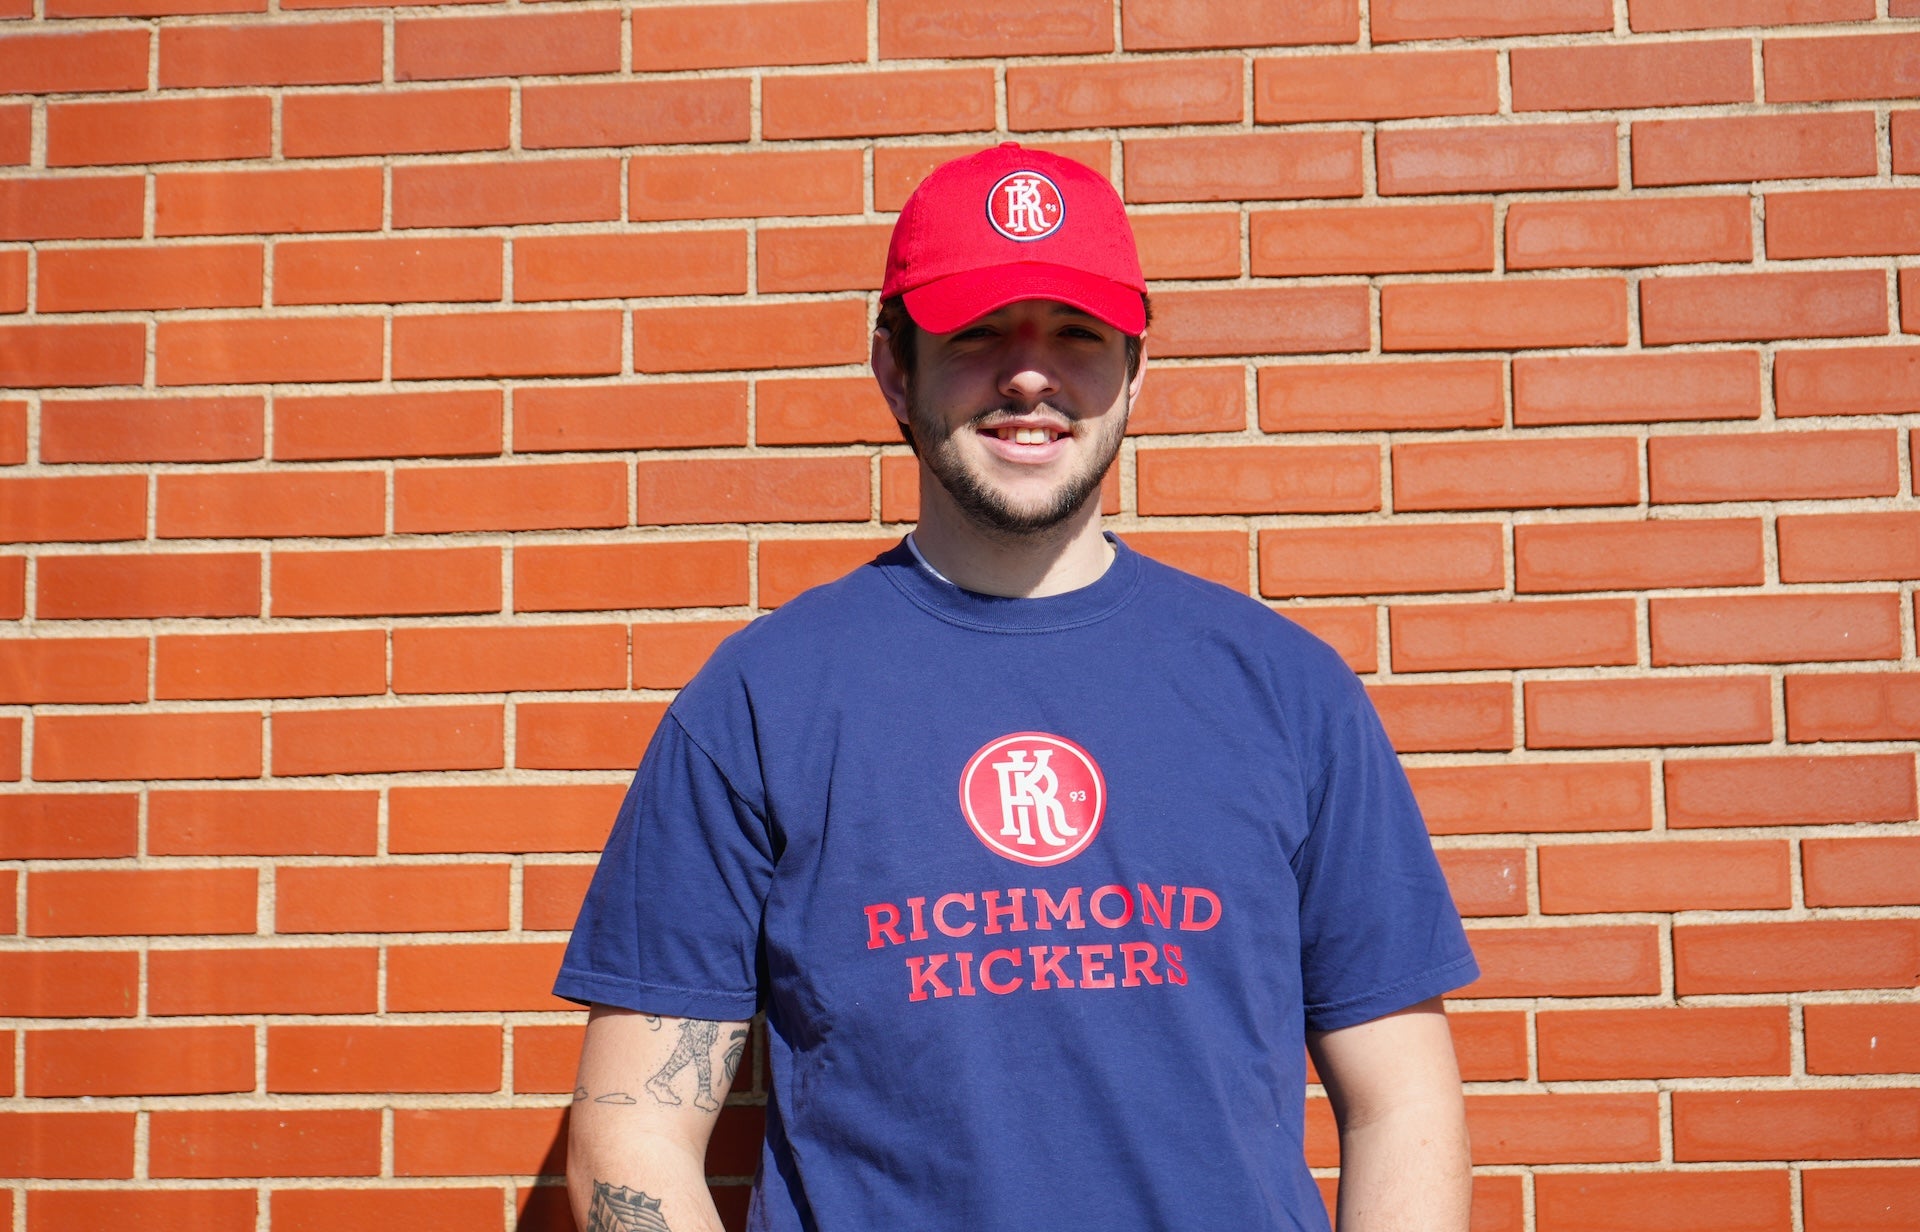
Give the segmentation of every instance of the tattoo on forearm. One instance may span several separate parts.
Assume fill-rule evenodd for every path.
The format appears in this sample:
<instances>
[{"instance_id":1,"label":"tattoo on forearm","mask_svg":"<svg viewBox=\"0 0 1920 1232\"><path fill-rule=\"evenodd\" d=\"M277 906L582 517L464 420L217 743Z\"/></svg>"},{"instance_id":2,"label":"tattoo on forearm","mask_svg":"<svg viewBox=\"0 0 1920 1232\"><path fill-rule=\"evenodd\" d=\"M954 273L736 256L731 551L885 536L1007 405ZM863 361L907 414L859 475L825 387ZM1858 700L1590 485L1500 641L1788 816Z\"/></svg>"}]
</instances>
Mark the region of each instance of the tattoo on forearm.
<instances>
[{"instance_id":1,"label":"tattoo on forearm","mask_svg":"<svg viewBox=\"0 0 1920 1232\"><path fill-rule=\"evenodd\" d=\"M678 1074L691 1063L695 1070L698 1086L693 1101L695 1107L709 1111L716 1111L720 1105L710 1092L713 1079L711 1053L717 1038L719 1023L707 1020L686 1019L679 1022L679 1037L673 1051L655 1074L645 1084L645 1090L663 1105L678 1105L682 1102L672 1089L671 1083Z\"/></svg>"},{"instance_id":2,"label":"tattoo on forearm","mask_svg":"<svg viewBox=\"0 0 1920 1232\"><path fill-rule=\"evenodd\" d=\"M587 1232L673 1232L660 1213L661 1200L622 1186L618 1187L596 1180L588 1214Z\"/></svg>"},{"instance_id":3,"label":"tattoo on forearm","mask_svg":"<svg viewBox=\"0 0 1920 1232\"><path fill-rule=\"evenodd\" d=\"M724 1066L727 1083L731 1086L741 1061L748 1032L745 1027L734 1028L730 1034L728 1048L724 1058Z\"/></svg>"}]
</instances>

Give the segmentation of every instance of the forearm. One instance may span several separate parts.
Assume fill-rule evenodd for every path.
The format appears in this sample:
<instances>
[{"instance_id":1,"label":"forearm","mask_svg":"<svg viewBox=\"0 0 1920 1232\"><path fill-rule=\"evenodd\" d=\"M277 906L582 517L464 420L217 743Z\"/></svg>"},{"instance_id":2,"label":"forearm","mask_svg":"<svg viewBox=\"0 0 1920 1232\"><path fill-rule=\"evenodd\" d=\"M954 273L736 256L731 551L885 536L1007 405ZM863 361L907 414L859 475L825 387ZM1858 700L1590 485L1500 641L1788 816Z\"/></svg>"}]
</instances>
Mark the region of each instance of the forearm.
<instances>
[{"instance_id":1,"label":"forearm","mask_svg":"<svg viewBox=\"0 0 1920 1232\"><path fill-rule=\"evenodd\" d=\"M568 1190L575 1223L581 1230L650 1228L656 1225L629 1214L629 1207L651 1208L652 1216L671 1232L721 1232L721 1225L705 1181L703 1158L684 1143L633 1124L632 1110L625 1106L596 1106L585 1100L575 1104L569 1136Z\"/></svg>"},{"instance_id":2,"label":"forearm","mask_svg":"<svg viewBox=\"0 0 1920 1232\"><path fill-rule=\"evenodd\" d=\"M1348 1126L1341 1134L1341 1167L1337 1209L1337 1232L1467 1232L1471 1193L1471 1170L1466 1128L1459 1100L1403 1105L1370 1122Z\"/></svg>"}]
</instances>

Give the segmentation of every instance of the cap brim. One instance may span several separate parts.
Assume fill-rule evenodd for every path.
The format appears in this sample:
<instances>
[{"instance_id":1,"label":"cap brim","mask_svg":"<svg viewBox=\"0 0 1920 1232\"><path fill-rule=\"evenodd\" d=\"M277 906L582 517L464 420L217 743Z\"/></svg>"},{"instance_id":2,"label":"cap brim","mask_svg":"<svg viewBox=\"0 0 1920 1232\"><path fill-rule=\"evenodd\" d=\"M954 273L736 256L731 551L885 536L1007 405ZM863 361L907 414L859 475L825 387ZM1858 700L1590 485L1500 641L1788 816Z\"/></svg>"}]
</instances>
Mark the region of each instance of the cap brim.
<instances>
[{"instance_id":1,"label":"cap brim","mask_svg":"<svg viewBox=\"0 0 1920 1232\"><path fill-rule=\"evenodd\" d=\"M1147 322L1141 290L1078 269L1039 263L1017 263L959 273L904 292L906 310L918 326L934 334L950 333L1011 303L1033 299L1058 301L1079 309L1131 336L1143 334Z\"/></svg>"}]
</instances>

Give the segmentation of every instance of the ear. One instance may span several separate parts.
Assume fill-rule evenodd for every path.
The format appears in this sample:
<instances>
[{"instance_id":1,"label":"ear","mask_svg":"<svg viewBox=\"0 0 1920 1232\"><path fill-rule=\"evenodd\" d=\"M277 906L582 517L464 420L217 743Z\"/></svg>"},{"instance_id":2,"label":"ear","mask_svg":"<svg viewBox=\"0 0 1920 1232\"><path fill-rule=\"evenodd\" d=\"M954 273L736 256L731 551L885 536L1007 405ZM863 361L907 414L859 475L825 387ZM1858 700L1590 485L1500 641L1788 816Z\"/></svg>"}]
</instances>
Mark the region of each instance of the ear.
<instances>
[{"instance_id":1,"label":"ear","mask_svg":"<svg viewBox=\"0 0 1920 1232\"><path fill-rule=\"evenodd\" d=\"M1128 385L1128 406L1134 404L1139 397L1147 367L1148 354L1146 333L1139 336L1140 350L1139 363Z\"/></svg>"},{"instance_id":2,"label":"ear","mask_svg":"<svg viewBox=\"0 0 1920 1232\"><path fill-rule=\"evenodd\" d=\"M902 424L910 423L910 414L906 378L894 359L890 344L890 331L878 327L871 336L870 363L881 393L894 417Z\"/></svg>"}]
</instances>

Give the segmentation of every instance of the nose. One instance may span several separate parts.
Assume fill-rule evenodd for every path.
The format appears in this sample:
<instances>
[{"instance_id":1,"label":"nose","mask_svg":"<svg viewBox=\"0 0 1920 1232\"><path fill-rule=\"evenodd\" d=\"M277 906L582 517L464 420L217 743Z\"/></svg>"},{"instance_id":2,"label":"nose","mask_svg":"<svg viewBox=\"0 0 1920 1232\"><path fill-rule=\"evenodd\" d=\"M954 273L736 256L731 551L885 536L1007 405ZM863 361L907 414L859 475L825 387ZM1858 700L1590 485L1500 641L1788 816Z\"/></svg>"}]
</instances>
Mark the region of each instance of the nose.
<instances>
[{"instance_id":1,"label":"nose","mask_svg":"<svg viewBox=\"0 0 1920 1232\"><path fill-rule=\"evenodd\" d=\"M1039 401L1058 391L1052 364L1048 361L1041 332L1030 327L1023 327L1010 334L999 382L1000 394L1011 399L1030 403Z\"/></svg>"}]
</instances>

